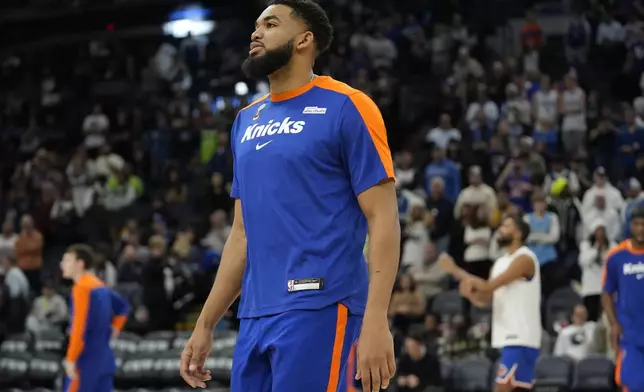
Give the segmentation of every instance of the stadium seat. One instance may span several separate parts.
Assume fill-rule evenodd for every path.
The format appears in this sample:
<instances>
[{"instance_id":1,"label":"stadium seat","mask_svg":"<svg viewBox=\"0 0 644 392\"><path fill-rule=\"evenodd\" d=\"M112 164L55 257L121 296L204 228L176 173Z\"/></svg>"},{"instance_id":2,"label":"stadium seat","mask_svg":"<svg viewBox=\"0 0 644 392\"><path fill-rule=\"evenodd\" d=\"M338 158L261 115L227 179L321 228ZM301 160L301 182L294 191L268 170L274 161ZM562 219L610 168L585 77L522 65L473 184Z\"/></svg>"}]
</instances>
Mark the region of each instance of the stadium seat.
<instances>
[{"instance_id":1,"label":"stadium seat","mask_svg":"<svg viewBox=\"0 0 644 392\"><path fill-rule=\"evenodd\" d=\"M139 343L141 339L138 335L131 333L127 332L123 332L119 334L117 339L112 340L111 345L116 355L119 356L135 354L137 351Z\"/></svg>"},{"instance_id":2,"label":"stadium seat","mask_svg":"<svg viewBox=\"0 0 644 392\"><path fill-rule=\"evenodd\" d=\"M175 337L172 343L172 348L175 349L183 348L190 337L192 333L192 331L181 331L177 332Z\"/></svg>"},{"instance_id":3,"label":"stadium seat","mask_svg":"<svg viewBox=\"0 0 644 392\"><path fill-rule=\"evenodd\" d=\"M226 383L230 381L230 377L232 368L232 357L221 357L218 352L217 354L214 349L213 351L216 356L212 356L206 360L205 368L211 370L212 376L214 381Z\"/></svg>"},{"instance_id":4,"label":"stadium seat","mask_svg":"<svg viewBox=\"0 0 644 392\"><path fill-rule=\"evenodd\" d=\"M31 387L54 388L55 386L56 379L62 369L61 367L62 357L57 354L49 352L40 352L32 357L29 363L29 371L28 376Z\"/></svg>"},{"instance_id":5,"label":"stadium seat","mask_svg":"<svg viewBox=\"0 0 644 392\"><path fill-rule=\"evenodd\" d=\"M65 343L65 336L61 332L57 331L47 331L38 335L35 340L34 344L34 348L36 352L45 352L62 353L64 349Z\"/></svg>"},{"instance_id":6,"label":"stadium seat","mask_svg":"<svg viewBox=\"0 0 644 392\"><path fill-rule=\"evenodd\" d=\"M582 297L570 287L564 287L554 291L546 301L546 323L547 331L554 336L558 332L554 329L555 324L564 320L568 320L572 312L574 306L582 303Z\"/></svg>"},{"instance_id":7,"label":"stadium seat","mask_svg":"<svg viewBox=\"0 0 644 392\"><path fill-rule=\"evenodd\" d=\"M552 354L554 347L555 339L546 331L542 331L541 347L540 351L541 355L548 355Z\"/></svg>"},{"instance_id":8,"label":"stadium seat","mask_svg":"<svg viewBox=\"0 0 644 392\"><path fill-rule=\"evenodd\" d=\"M0 352L4 354L5 353L15 353L26 352L31 349L32 340L31 336L27 333L22 333L20 334L12 335L5 339L0 346Z\"/></svg>"},{"instance_id":9,"label":"stadium seat","mask_svg":"<svg viewBox=\"0 0 644 392\"><path fill-rule=\"evenodd\" d=\"M437 294L434 298L432 304L432 312L441 316L442 318L446 316L450 316L456 314L462 314L464 311L464 302L458 290L452 290Z\"/></svg>"},{"instance_id":10,"label":"stadium seat","mask_svg":"<svg viewBox=\"0 0 644 392\"><path fill-rule=\"evenodd\" d=\"M614 382L614 364L607 357L599 355L592 355L576 363L574 374L573 390L580 392L588 391L601 392L605 392L613 391L615 387Z\"/></svg>"},{"instance_id":11,"label":"stadium seat","mask_svg":"<svg viewBox=\"0 0 644 392\"><path fill-rule=\"evenodd\" d=\"M25 351L26 352L3 352L0 358L0 390L15 388L20 388L24 386L28 380L29 363L32 355Z\"/></svg>"},{"instance_id":12,"label":"stadium seat","mask_svg":"<svg viewBox=\"0 0 644 392\"><path fill-rule=\"evenodd\" d=\"M490 377L492 373L492 364L487 358L481 357L473 357L456 362L452 369L450 380L450 390L462 392L488 392L490 389L491 381Z\"/></svg>"},{"instance_id":13,"label":"stadium seat","mask_svg":"<svg viewBox=\"0 0 644 392\"><path fill-rule=\"evenodd\" d=\"M473 324L480 323L478 322L490 321L491 319L491 307L483 308L475 307L477 306L472 306L470 310L470 319Z\"/></svg>"},{"instance_id":14,"label":"stadium seat","mask_svg":"<svg viewBox=\"0 0 644 392\"><path fill-rule=\"evenodd\" d=\"M571 383L571 379L574 365L572 360L566 357L557 357L549 355L545 355L540 357L537 362L535 376L535 391L555 391L568 389Z\"/></svg>"},{"instance_id":15,"label":"stadium seat","mask_svg":"<svg viewBox=\"0 0 644 392\"><path fill-rule=\"evenodd\" d=\"M180 376L180 358L182 349L174 349L160 354L154 365L154 370L158 377L157 382L159 387L181 387L185 386L185 383Z\"/></svg>"},{"instance_id":16,"label":"stadium seat","mask_svg":"<svg viewBox=\"0 0 644 392\"><path fill-rule=\"evenodd\" d=\"M154 372L154 367L156 360L156 355L148 353L144 353L142 354L138 354L125 360L120 370L116 375L115 384L117 388L122 389L146 388L155 384L156 375Z\"/></svg>"},{"instance_id":17,"label":"stadium seat","mask_svg":"<svg viewBox=\"0 0 644 392\"><path fill-rule=\"evenodd\" d=\"M158 332L153 332L147 335L141 340L139 342L137 349L138 352L143 353L149 353L162 352L167 351L171 349L171 345L175 337L176 333L173 331L156 331Z\"/></svg>"}]
</instances>

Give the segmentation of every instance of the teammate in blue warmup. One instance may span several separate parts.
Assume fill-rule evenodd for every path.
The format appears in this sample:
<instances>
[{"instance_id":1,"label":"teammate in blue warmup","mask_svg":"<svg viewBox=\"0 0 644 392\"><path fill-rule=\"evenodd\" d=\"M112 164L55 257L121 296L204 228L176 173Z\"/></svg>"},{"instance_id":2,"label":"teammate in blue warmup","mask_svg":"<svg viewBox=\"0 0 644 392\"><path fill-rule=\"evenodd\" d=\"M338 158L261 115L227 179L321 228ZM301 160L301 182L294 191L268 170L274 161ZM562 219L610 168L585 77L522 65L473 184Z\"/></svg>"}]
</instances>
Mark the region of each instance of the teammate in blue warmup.
<instances>
[{"instance_id":1,"label":"teammate in blue warmup","mask_svg":"<svg viewBox=\"0 0 644 392\"><path fill-rule=\"evenodd\" d=\"M330 46L332 27L323 9L312 0L275 0L257 18L248 56L242 70L251 78L269 77L270 93L240 111L232 127L231 140L234 165L234 177L231 194L236 199L233 228L224 249L218 275L194 331L183 352L181 367L182 376L192 387L204 387L211 374L202 366L211 349L211 331L234 300L242 293L238 317L242 320L234 357L231 382L231 392L344 392L347 388L347 364L352 346L359 334L357 374L366 391L377 391L387 386L395 371L392 337L388 328L387 311L399 261L400 235L392 159L387 140L385 125L379 109L367 95L329 77L315 75L312 70L316 57ZM362 253L367 233L370 238L369 269Z\"/></svg>"},{"instance_id":2,"label":"teammate in blue warmup","mask_svg":"<svg viewBox=\"0 0 644 392\"><path fill-rule=\"evenodd\" d=\"M644 207L636 206L630 210L630 226L631 238L621 243L610 251L604 265L602 304L611 326L611 344L617 355L615 381L624 391L633 392L644 392L644 336L642 332L644 328L644 258Z\"/></svg>"}]
</instances>

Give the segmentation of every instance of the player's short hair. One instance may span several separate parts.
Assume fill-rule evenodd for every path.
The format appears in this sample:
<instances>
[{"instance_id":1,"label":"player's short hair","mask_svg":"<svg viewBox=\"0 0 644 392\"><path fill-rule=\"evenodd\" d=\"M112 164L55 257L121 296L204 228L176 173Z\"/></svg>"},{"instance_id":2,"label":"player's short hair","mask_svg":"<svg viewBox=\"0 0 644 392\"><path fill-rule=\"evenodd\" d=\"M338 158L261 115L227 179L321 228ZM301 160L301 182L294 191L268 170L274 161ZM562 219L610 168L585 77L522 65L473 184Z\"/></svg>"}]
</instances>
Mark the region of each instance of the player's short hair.
<instances>
[{"instance_id":1,"label":"player's short hair","mask_svg":"<svg viewBox=\"0 0 644 392\"><path fill-rule=\"evenodd\" d=\"M313 34L317 45L318 54L325 52L331 45L333 38L333 27L324 9L318 4L311 0L271 0L268 5L284 5L290 7L293 15L304 22Z\"/></svg>"},{"instance_id":2,"label":"player's short hair","mask_svg":"<svg viewBox=\"0 0 644 392\"><path fill-rule=\"evenodd\" d=\"M71 246L67 249L66 253L71 253L75 255L76 259L83 261L85 269L89 270L90 269L94 268L95 262L94 250L89 245L83 244L76 244Z\"/></svg>"},{"instance_id":3,"label":"player's short hair","mask_svg":"<svg viewBox=\"0 0 644 392\"><path fill-rule=\"evenodd\" d=\"M643 219L644 219L644 206L640 205L636 205L638 206L634 206L630 211L630 218L631 220L640 218Z\"/></svg>"},{"instance_id":4,"label":"player's short hair","mask_svg":"<svg viewBox=\"0 0 644 392\"><path fill-rule=\"evenodd\" d=\"M528 237L530 233L530 225L528 221L527 222L527 217L521 214L509 214L504 218L508 219L512 219L516 227L521 233L521 242L525 242Z\"/></svg>"}]
</instances>

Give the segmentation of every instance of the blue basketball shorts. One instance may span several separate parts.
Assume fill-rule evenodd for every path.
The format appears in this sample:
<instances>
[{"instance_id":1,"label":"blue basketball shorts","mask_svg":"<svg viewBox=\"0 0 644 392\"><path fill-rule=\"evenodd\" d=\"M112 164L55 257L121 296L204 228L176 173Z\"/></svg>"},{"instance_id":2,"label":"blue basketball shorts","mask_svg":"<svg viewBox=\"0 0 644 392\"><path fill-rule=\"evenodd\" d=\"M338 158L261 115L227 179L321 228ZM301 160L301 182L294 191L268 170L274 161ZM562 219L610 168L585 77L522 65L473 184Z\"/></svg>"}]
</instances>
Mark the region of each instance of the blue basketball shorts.
<instances>
[{"instance_id":1,"label":"blue basketball shorts","mask_svg":"<svg viewBox=\"0 0 644 392\"><path fill-rule=\"evenodd\" d=\"M644 392L644 349L636 346L622 343L620 351L617 356L615 372L615 380L618 385L624 388L625 391L632 392Z\"/></svg>"},{"instance_id":2,"label":"blue basketball shorts","mask_svg":"<svg viewBox=\"0 0 644 392\"><path fill-rule=\"evenodd\" d=\"M535 376L536 363L539 356L539 350L531 347L517 346L509 346L501 349L501 355L497 371L496 384L509 384L517 388L531 389Z\"/></svg>"},{"instance_id":3,"label":"blue basketball shorts","mask_svg":"<svg viewBox=\"0 0 644 392\"><path fill-rule=\"evenodd\" d=\"M325 392L329 391L346 392L350 383L347 368L353 344L357 339L362 322L362 316L349 314L347 307L342 304L336 304L320 310L294 310L271 316L241 320L240 330L233 358L233 365L231 379L231 392Z\"/></svg>"}]
</instances>

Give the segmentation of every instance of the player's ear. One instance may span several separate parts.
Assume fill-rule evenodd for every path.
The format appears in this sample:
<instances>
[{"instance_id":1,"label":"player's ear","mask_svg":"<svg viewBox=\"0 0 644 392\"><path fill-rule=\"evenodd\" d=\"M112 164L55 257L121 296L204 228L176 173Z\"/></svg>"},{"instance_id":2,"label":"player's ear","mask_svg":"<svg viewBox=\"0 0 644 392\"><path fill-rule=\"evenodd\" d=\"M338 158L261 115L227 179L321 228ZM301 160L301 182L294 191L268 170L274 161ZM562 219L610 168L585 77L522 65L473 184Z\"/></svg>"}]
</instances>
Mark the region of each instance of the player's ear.
<instances>
[{"instance_id":1,"label":"player's ear","mask_svg":"<svg viewBox=\"0 0 644 392\"><path fill-rule=\"evenodd\" d=\"M296 47L298 50L302 50L306 48L311 47L315 44L314 41L314 36L312 32L308 31L306 31L299 36L297 41L296 42Z\"/></svg>"}]
</instances>

